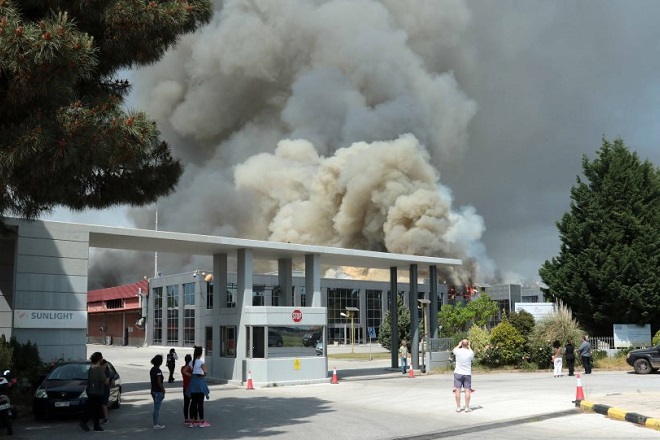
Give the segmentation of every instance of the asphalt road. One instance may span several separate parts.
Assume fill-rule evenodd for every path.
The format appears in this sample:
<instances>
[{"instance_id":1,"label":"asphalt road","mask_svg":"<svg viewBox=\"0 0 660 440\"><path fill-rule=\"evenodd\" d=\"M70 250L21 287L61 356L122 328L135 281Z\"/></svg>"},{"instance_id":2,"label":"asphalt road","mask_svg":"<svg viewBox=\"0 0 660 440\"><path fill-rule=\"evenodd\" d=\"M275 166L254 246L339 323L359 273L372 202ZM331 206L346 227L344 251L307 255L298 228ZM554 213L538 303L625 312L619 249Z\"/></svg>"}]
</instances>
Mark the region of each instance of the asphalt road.
<instances>
[{"instance_id":1,"label":"asphalt road","mask_svg":"<svg viewBox=\"0 0 660 440\"><path fill-rule=\"evenodd\" d=\"M151 426L152 403L148 390L149 359L156 353L166 353L166 348L151 347L143 348L90 346L91 351L100 350L117 368L122 376L124 391L122 408L110 411L110 422L103 433L82 432L75 419L38 422L26 417L16 423L15 439L45 439L54 440L100 436L131 439L159 438L164 440L185 439L344 439L426 440L445 438L535 439L566 438L597 439L633 439L660 438L660 432L626 422L612 420L598 414L584 413L574 407L576 378L554 378L551 373L512 373L476 374L473 379L474 392L471 413L456 413L452 392L452 376L448 374L420 375L410 378L388 368L390 360L356 361L331 361L329 366L338 368L339 383L267 388L251 390L229 385L211 384L211 398L205 403L206 419L213 425L208 428L188 428L183 423L180 381L170 384L161 412L161 421L167 428L155 432ZM635 395L642 399L656 399L660 394L658 375L641 376L622 372L596 372L583 378L582 383L587 398L598 396ZM646 414L657 418L660 414Z\"/></svg>"}]
</instances>

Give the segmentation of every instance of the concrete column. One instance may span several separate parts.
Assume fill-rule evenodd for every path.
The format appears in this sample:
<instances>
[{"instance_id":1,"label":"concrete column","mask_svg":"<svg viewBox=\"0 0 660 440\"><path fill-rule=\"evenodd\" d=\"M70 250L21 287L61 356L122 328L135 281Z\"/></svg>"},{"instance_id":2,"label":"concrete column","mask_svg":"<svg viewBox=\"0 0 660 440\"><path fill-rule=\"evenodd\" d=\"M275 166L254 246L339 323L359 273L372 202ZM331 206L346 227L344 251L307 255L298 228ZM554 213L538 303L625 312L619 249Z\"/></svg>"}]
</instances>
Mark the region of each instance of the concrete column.
<instances>
[{"instance_id":1,"label":"concrete column","mask_svg":"<svg viewBox=\"0 0 660 440\"><path fill-rule=\"evenodd\" d=\"M295 296L299 300L295 304L292 295L292 287L293 269L292 260L289 258L278 259L278 279L280 290L279 304L282 306L300 306L300 295Z\"/></svg>"},{"instance_id":2,"label":"concrete column","mask_svg":"<svg viewBox=\"0 0 660 440\"><path fill-rule=\"evenodd\" d=\"M305 257L305 290L307 301L306 307L321 307L320 278L320 255L316 254L307 254Z\"/></svg>"},{"instance_id":3,"label":"concrete column","mask_svg":"<svg viewBox=\"0 0 660 440\"><path fill-rule=\"evenodd\" d=\"M411 361L413 368L418 369L419 367L419 345L418 304L418 269L416 264L411 264L409 270L409 285L410 285L408 301L410 312L410 326L412 338L411 345Z\"/></svg>"},{"instance_id":4,"label":"concrete column","mask_svg":"<svg viewBox=\"0 0 660 440\"><path fill-rule=\"evenodd\" d=\"M212 317L211 321L213 337L213 357L219 360L220 354L220 326L222 325L221 318L221 308L226 308L227 298L228 268L227 264L228 258L227 254L213 254L213 302ZM216 377L220 377L220 363L213 361L213 367L212 376Z\"/></svg>"},{"instance_id":5,"label":"concrete column","mask_svg":"<svg viewBox=\"0 0 660 440\"><path fill-rule=\"evenodd\" d=\"M398 348L400 344L398 332L398 317L397 300L398 294L397 275L398 275L396 267L390 267L390 290L388 300L389 298L390 310L390 322L391 344L391 364L392 368L398 368Z\"/></svg>"},{"instance_id":6,"label":"concrete column","mask_svg":"<svg viewBox=\"0 0 660 440\"><path fill-rule=\"evenodd\" d=\"M50 222L17 220L18 229L15 238L15 252L1 258L11 260L3 263L3 271L12 270L13 285L11 285L13 321L10 317L9 325L13 327L11 334L20 344L29 341L38 342L39 354L43 361L62 356L66 359L86 358L87 326L87 299L89 244L89 232L84 225L78 225ZM47 323L34 321L27 319L32 311L39 312L68 312L72 319L66 323L52 319ZM4 314L2 327L6 327L5 320L8 315ZM5 278L3 287L7 285Z\"/></svg>"},{"instance_id":7,"label":"concrete column","mask_svg":"<svg viewBox=\"0 0 660 440\"><path fill-rule=\"evenodd\" d=\"M429 333L431 338L438 338L438 321L437 317L438 311L438 293L437 270L437 266L431 266L429 269L430 298L429 323Z\"/></svg>"},{"instance_id":8,"label":"concrete column","mask_svg":"<svg viewBox=\"0 0 660 440\"><path fill-rule=\"evenodd\" d=\"M359 325L355 327L360 329L359 334L361 343L368 343L368 335L367 314L367 310L366 289L361 288L358 295L359 321ZM358 342L357 335L356 337L356 343Z\"/></svg>"},{"instance_id":9,"label":"concrete column","mask_svg":"<svg viewBox=\"0 0 660 440\"><path fill-rule=\"evenodd\" d=\"M238 261L237 262L237 307L241 308L241 315L242 313L242 308L248 306L252 306L253 296L252 288L253 284L253 253L251 249L239 249L237 252Z\"/></svg>"}]
</instances>

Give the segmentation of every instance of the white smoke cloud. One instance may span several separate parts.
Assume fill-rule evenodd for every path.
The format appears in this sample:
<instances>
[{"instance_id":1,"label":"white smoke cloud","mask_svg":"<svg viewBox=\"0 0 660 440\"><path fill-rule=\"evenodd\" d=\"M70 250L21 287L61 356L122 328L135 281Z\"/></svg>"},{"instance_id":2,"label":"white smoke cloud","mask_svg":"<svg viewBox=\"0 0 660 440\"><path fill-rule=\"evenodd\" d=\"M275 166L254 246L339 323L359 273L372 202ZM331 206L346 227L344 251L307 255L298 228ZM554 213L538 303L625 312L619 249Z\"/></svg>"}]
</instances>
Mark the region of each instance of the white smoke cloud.
<instances>
[{"instance_id":1,"label":"white smoke cloud","mask_svg":"<svg viewBox=\"0 0 660 440\"><path fill-rule=\"evenodd\" d=\"M193 35L186 36L161 62L136 72L134 103L155 117L163 133L187 168L175 194L159 202L160 229L205 233L466 259L465 272L454 276L463 278L491 276L493 269L480 240L486 226L472 206L453 208L451 191L440 182L438 167L463 155L468 137L468 126L477 111L476 104L464 94L449 66L461 53L456 47L470 25L471 15L463 2L426 0L409 4L392 0L297 0L259 1L228 0L217 4L218 11L210 24ZM151 227L149 216L137 209L133 215L138 226Z\"/></svg>"}]
</instances>

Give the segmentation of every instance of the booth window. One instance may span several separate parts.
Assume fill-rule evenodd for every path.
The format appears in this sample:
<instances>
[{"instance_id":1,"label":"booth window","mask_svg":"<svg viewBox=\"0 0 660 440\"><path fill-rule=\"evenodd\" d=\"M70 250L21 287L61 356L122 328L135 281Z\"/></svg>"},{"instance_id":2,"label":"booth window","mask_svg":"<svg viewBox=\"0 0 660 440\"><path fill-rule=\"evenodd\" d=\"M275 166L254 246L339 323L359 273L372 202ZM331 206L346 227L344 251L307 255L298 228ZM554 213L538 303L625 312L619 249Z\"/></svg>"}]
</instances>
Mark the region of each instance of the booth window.
<instances>
[{"instance_id":1,"label":"booth window","mask_svg":"<svg viewBox=\"0 0 660 440\"><path fill-rule=\"evenodd\" d=\"M316 344L325 340L326 327L322 326L246 326L246 358L273 358L296 357L315 357L318 355L316 351Z\"/></svg>"},{"instance_id":2,"label":"booth window","mask_svg":"<svg viewBox=\"0 0 660 440\"><path fill-rule=\"evenodd\" d=\"M265 358L265 340L264 336L265 332L265 327L261 326L248 326L246 334L247 342L246 346L247 350L246 358Z\"/></svg>"},{"instance_id":3,"label":"booth window","mask_svg":"<svg viewBox=\"0 0 660 440\"><path fill-rule=\"evenodd\" d=\"M236 326L220 326L220 357L236 358Z\"/></svg>"}]
</instances>

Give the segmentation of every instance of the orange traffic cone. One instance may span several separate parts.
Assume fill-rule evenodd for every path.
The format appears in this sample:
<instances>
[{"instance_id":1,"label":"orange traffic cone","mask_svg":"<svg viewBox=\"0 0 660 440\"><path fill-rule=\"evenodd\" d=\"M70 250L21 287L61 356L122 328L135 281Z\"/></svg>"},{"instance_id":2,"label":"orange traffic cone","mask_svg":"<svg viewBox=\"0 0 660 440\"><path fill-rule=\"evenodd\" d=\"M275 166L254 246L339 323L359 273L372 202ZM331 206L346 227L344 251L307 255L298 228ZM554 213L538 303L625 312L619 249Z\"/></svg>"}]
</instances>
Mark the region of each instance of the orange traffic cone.
<instances>
[{"instance_id":1,"label":"orange traffic cone","mask_svg":"<svg viewBox=\"0 0 660 440\"><path fill-rule=\"evenodd\" d=\"M579 406L581 401L585 399L584 393L582 388L580 375L578 372L577 377L577 383L576 398L575 402L576 406Z\"/></svg>"},{"instance_id":2,"label":"orange traffic cone","mask_svg":"<svg viewBox=\"0 0 660 440\"><path fill-rule=\"evenodd\" d=\"M409 376L410 378L414 378L415 376L414 371L414 367L413 369L412 364L409 369Z\"/></svg>"},{"instance_id":3,"label":"orange traffic cone","mask_svg":"<svg viewBox=\"0 0 660 440\"><path fill-rule=\"evenodd\" d=\"M333 369L332 379L331 380L331 384L338 384L338 380L336 368L335 366Z\"/></svg>"},{"instance_id":4,"label":"orange traffic cone","mask_svg":"<svg viewBox=\"0 0 660 440\"><path fill-rule=\"evenodd\" d=\"M250 390L254 390L253 382L252 380L251 371L248 371L247 388L245 389Z\"/></svg>"}]
</instances>

